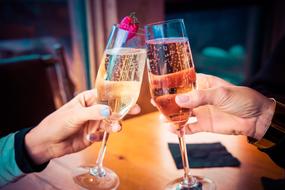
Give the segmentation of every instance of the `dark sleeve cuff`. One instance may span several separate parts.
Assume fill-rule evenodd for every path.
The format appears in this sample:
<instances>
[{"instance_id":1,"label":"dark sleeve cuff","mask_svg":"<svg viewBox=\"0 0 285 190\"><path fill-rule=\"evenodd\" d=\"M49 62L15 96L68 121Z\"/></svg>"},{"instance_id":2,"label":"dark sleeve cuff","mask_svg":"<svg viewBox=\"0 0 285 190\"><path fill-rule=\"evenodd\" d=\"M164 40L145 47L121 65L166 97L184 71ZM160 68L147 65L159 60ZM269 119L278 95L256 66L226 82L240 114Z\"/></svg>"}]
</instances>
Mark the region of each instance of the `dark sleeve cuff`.
<instances>
[{"instance_id":1,"label":"dark sleeve cuff","mask_svg":"<svg viewBox=\"0 0 285 190\"><path fill-rule=\"evenodd\" d=\"M46 168L49 162L39 165L36 165L30 157L26 149L25 142L25 135L33 128L24 128L16 133L15 136L15 140L14 144L15 150L15 156L16 162L21 171L24 173L40 172Z\"/></svg>"}]
</instances>

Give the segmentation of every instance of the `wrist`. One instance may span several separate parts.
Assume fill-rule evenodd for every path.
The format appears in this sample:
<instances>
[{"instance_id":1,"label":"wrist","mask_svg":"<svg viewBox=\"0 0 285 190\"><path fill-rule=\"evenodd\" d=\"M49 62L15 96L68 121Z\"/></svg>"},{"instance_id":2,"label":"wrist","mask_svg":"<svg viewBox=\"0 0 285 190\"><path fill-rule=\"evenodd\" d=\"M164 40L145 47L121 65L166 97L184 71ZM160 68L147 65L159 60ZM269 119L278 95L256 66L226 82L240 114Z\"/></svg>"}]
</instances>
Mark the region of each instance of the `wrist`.
<instances>
[{"instance_id":1,"label":"wrist","mask_svg":"<svg viewBox=\"0 0 285 190\"><path fill-rule=\"evenodd\" d=\"M34 163L34 164L39 165L48 162L52 157L49 151L49 143L45 142L46 141L42 139L42 137L37 134L37 127L27 133L25 137L25 146L28 154Z\"/></svg>"},{"instance_id":2,"label":"wrist","mask_svg":"<svg viewBox=\"0 0 285 190\"><path fill-rule=\"evenodd\" d=\"M273 98L269 98L267 102L262 106L261 114L257 119L256 124L255 128L256 127L255 133L253 137L253 138L259 140L263 138L263 137L266 133L271 124L272 118L273 118L276 106L276 102Z\"/></svg>"},{"instance_id":3,"label":"wrist","mask_svg":"<svg viewBox=\"0 0 285 190\"><path fill-rule=\"evenodd\" d=\"M14 142L15 158L17 164L20 170L24 173L40 172L44 169L45 169L49 162L47 162L40 164L36 164L35 162L29 154L26 147L25 138L27 134L31 131L31 128L26 128L22 129L15 134Z\"/></svg>"}]
</instances>

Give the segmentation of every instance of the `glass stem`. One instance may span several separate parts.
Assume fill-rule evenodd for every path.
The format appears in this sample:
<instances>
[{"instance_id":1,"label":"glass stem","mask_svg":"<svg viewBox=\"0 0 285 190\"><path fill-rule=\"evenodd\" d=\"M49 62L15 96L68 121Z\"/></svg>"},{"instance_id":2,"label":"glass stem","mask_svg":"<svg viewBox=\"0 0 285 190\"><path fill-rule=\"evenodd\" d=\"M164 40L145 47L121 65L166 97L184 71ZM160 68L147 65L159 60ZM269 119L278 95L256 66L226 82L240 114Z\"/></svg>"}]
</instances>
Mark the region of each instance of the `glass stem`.
<instances>
[{"instance_id":1,"label":"glass stem","mask_svg":"<svg viewBox=\"0 0 285 190\"><path fill-rule=\"evenodd\" d=\"M90 168L90 174L94 176L104 177L106 174L106 172L104 168L103 167L103 162L106 150L106 147L109 136L109 134L105 129L104 134L100 149L96 162L96 166L92 168Z\"/></svg>"},{"instance_id":2,"label":"glass stem","mask_svg":"<svg viewBox=\"0 0 285 190\"><path fill-rule=\"evenodd\" d=\"M196 179L192 176L190 175L189 171L189 167L187 151L186 146L184 139L184 135L180 136L178 136L180 149L181 153L183 166L184 172L183 181L181 185L183 186L181 187L189 188L197 185L197 183Z\"/></svg>"}]
</instances>

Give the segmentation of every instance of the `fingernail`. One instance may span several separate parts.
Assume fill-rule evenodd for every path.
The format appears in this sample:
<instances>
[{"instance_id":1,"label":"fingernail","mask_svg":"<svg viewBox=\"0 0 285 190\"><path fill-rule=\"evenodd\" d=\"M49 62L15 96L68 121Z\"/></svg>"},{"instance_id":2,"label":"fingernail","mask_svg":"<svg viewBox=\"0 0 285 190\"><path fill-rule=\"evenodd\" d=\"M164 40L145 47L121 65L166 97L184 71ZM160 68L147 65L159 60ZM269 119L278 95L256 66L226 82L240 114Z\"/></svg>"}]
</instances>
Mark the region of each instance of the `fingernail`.
<instances>
[{"instance_id":1,"label":"fingernail","mask_svg":"<svg viewBox=\"0 0 285 190\"><path fill-rule=\"evenodd\" d=\"M186 95L177 95L176 97L176 101L181 102L179 103L184 103L189 101L189 97Z\"/></svg>"},{"instance_id":2,"label":"fingernail","mask_svg":"<svg viewBox=\"0 0 285 190\"><path fill-rule=\"evenodd\" d=\"M103 107L105 108L101 108L100 113L101 115L105 117L109 117L110 115L110 109L107 107Z\"/></svg>"},{"instance_id":3,"label":"fingernail","mask_svg":"<svg viewBox=\"0 0 285 190\"><path fill-rule=\"evenodd\" d=\"M100 141L102 140L103 135L102 135L99 133L90 133L92 134L87 134L87 137L86 135L87 140L91 142Z\"/></svg>"},{"instance_id":4,"label":"fingernail","mask_svg":"<svg viewBox=\"0 0 285 190\"><path fill-rule=\"evenodd\" d=\"M88 141L93 142L97 140L97 136L93 134L88 134L86 138L87 138Z\"/></svg>"}]
</instances>

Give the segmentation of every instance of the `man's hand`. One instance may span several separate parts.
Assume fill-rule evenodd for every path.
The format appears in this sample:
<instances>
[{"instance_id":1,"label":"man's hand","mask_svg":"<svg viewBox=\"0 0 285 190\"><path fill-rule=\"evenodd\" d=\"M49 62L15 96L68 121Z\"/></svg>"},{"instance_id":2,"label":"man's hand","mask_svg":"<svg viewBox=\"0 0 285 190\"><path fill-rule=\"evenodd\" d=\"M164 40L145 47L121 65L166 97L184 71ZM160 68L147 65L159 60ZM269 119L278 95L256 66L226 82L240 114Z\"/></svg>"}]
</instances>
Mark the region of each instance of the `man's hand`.
<instances>
[{"instance_id":1,"label":"man's hand","mask_svg":"<svg viewBox=\"0 0 285 190\"><path fill-rule=\"evenodd\" d=\"M210 132L236 135L240 134L253 137L257 139L262 138L271 122L275 107L275 101L266 97L254 90L246 87L235 86L217 77L202 74L198 74L197 84L198 82L198 89L185 94L176 95L176 102L179 106L192 109L193 111L193 115L197 117L198 122L191 123L186 126L185 132L189 134L199 132Z\"/></svg>"}]
</instances>

